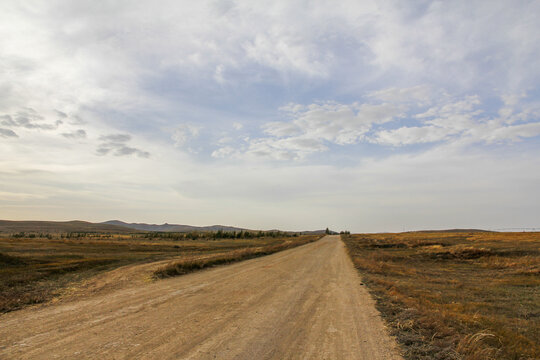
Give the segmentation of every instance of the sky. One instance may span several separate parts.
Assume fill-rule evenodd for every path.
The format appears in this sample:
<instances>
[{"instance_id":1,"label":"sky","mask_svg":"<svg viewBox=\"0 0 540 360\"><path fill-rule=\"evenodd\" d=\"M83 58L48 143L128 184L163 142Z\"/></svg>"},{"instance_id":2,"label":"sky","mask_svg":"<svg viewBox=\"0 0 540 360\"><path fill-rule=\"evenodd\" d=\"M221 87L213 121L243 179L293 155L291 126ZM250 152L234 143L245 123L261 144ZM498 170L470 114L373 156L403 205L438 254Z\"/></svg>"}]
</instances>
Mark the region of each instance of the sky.
<instances>
[{"instance_id":1,"label":"sky","mask_svg":"<svg viewBox=\"0 0 540 360\"><path fill-rule=\"evenodd\" d=\"M4 1L0 2L0 218L14 220L71 220L104 221L116 218L127 222L174 223L196 225L224 224L256 229L311 230L329 228L339 231L372 232L456 228L540 228L540 1L279 1Z\"/></svg>"}]
</instances>

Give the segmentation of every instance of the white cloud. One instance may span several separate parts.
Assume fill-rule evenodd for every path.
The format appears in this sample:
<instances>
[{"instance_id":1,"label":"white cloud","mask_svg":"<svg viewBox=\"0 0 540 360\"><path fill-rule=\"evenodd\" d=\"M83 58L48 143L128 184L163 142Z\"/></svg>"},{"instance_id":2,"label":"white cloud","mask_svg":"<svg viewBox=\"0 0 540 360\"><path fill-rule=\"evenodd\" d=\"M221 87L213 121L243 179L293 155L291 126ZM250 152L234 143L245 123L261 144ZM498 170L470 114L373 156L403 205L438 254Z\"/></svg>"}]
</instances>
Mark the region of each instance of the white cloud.
<instances>
[{"instance_id":1,"label":"white cloud","mask_svg":"<svg viewBox=\"0 0 540 360\"><path fill-rule=\"evenodd\" d=\"M221 84L224 84L226 80L225 81L224 75L225 67L221 64L220 64L216 66L214 73L214 77L215 81Z\"/></svg>"},{"instance_id":2,"label":"white cloud","mask_svg":"<svg viewBox=\"0 0 540 360\"><path fill-rule=\"evenodd\" d=\"M540 26L533 16L540 10L536 3L520 3L510 7L503 0L486 3L436 2L398 6L395 2L345 1L337 5L322 1L312 1L308 12L301 3L276 2L263 7L247 2L182 2L166 1L158 7L148 3L113 3L95 7L84 2L72 3L64 1L34 5L31 11L6 0L0 9L4 15L0 32L3 52L2 65L5 70L2 84L7 88L1 99L22 106L31 100L42 105L47 100L67 113L85 105L103 103L123 108L141 108L161 101L141 86L158 71L174 72L186 81L192 75L199 81L225 81L224 72L227 68L227 82L289 81L288 75L312 78L334 78L347 84L368 82L397 74L396 82L430 81L436 85L487 82L503 91L521 89L539 83ZM425 97L425 89L417 88L416 96ZM268 70L279 73L277 77L264 72Z\"/></svg>"},{"instance_id":3,"label":"white cloud","mask_svg":"<svg viewBox=\"0 0 540 360\"><path fill-rule=\"evenodd\" d=\"M489 132L486 132L482 137L485 141L490 142L505 141L503 140L518 141L527 138L533 137L540 136L540 122L534 122L525 124L499 127Z\"/></svg>"},{"instance_id":4,"label":"white cloud","mask_svg":"<svg viewBox=\"0 0 540 360\"><path fill-rule=\"evenodd\" d=\"M386 145L399 146L412 144L427 143L441 141L456 133L457 132L443 128L434 126L424 126L422 127L403 127L392 130L383 130L378 132L372 141L377 143Z\"/></svg>"},{"instance_id":5,"label":"white cloud","mask_svg":"<svg viewBox=\"0 0 540 360\"><path fill-rule=\"evenodd\" d=\"M463 1L447 2L428 2L414 6L405 11L393 1L379 4L379 17L372 23L373 29L372 36L366 38L367 45L374 55L373 63L386 70L399 69L398 73L418 79L429 79L436 83L453 83L458 86L473 86L482 83L494 87L517 89L537 84L540 73L533 67L539 68L540 48L537 44L540 38L540 25L535 19L535 15L540 9L539 3L519 2L510 7L506 1L500 1L468 3Z\"/></svg>"},{"instance_id":6,"label":"white cloud","mask_svg":"<svg viewBox=\"0 0 540 360\"><path fill-rule=\"evenodd\" d=\"M313 153L319 152L327 150L327 146L322 143L320 139L316 139L305 136L297 136L293 137L280 139L269 138L265 139L255 139L251 141L248 147L245 151L245 156L248 158L264 158L278 160L300 160Z\"/></svg>"},{"instance_id":7,"label":"white cloud","mask_svg":"<svg viewBox=\"0 0 540 360\"><path fill-rule=\"evenodd\" d=\"M375 137L375 142L390 144L396 146L411 144L441 141L464 140L475 143L492 142L516 141L539 135L538 128L538 108L535 103L529 104L523 102L524 96L514 97L503 97L503 104L498 113L499 117L488 116L484 114L482 109L477 108L482 104L477 96L468 96L463 99L440 104L414 116L418 119L422 119L425 126L404 127L397 129L380 131ZM507 126L518 121L527 122L517 125Z\"/></svg>"},{"instance_id":8,"label":"white cloud","mask_svg":"<svg viewBox=\"0 0 540 360\"><path fill-rule=\"evenodd\" d=\"M477 115L479 111L471 114L472 110L481 103L479 97L475 95L465 97L463 100L454 101L450 100L437 105L437 106L429 108L428 110L422 113L416 115L416 117L421 119L424 118L437 117L444 118L455 115L462 114Z\"/></svg>"},{"instance_id":9,"label":"white cloud","mask_svg":"<svg viewBox=\"0 0 540 360\"><path fill-rule=\"evenodd\" d=\"M215 158L223 158L228 157L236 152L236 151L233 147L229 146L224 146L226 147L222 147L212 152L211 156Z\"/></svg>"},{"instance_id":10,"label":"white cloud","mask_svg":"<svg viewBox=\"0 0 540 360\"><path fill-rule=\"evenodd\" d=\"M498 112L501 119L507 124L513 124L513 123L526 121L530 119L540 119L540 102L536 101L529 101L527 94L523 92L518 94L502 95L501 99L504 105Z\"/></svg>"},{"instance_id":11,"label":"white cloud","mask_svg":"<svg viewBox=\"0 0 540 360\"><path fill-rule=\"evenodd\" d=\"M297 104L291 104L280 108L290 119L289 121L269 122L262 127L264 131L270 137L252 139L246 153L257 156L283 160L295 160L302 159L310 154L327 150L330 143L341 145L353 144L362 140L367 132L375 125L387 123L403 115L403 107L389 103L375 104L343 104L331 102L312 104L305 106Z\"/></svg>"},{"instance_id":12,"label":"white cloud","mask_svg":"<svg viewBox=\"0 0 540 360\"><path fill-rule=\"evenodd\" d=\"M231 137L229 136L225 136L221 138L217 141L217 144L221 145L230 143L234 141L235 140Z\"/></svg>"},{"instance_id":13,"label":"white cloud","mask_svg":"<svg viewBox=\"0 0 540 360\"><path fill-rule=\"evenodd\" d=\"M394 87L373 91L368 94L369 98L385 102L396 103L406 103L411 102L420 105L426 105L431 103L434 101L439 101L447 95L444 92L435 90L430 86L424 84L406 88L402 88Z\"/></svg>"},{"instance_id":14,"label":"white cloud","mask_svg":"<svg viewBox=\"0 0 540 360\"><path fill-rule=\"evenodd\" d=\"M478 96L467 96L462 99L453 100L446 102L442 102L412 117L423 120L423 126L406 126L395 129L378 131L370 140L376 143L396 146L445 141L459 141L466 140L465 143L471 143L515 141L539 135L537 118L534 113L534 105L524 105L516 99L524 97L503 98L503 108L498 113L501 117L490 117L483 114L483 110L478 108L481 104ZM525 124L506 126L518 120L528 122ZM505 111L509 106L513 106L510 111ZM513 108L522 108L516 112Z\"/></svg>"},{"instance_id":15,"label":"white cloud","mask_svg":"<svg viewBox=\"0 0 540 360\"><path fill-rule=\"evenodd\" d=\"M200 131L200 127L195 125L187 124L183 124L178 126L177 126L173 133L172 138L174 140L175 146L180 147L184 146L190 142L194 138L198 137Z\"/></svg>"},{"instance_id":16,"label":"white cloud","mask_svg":"<svg viewBox=\"0 0 540 360\"><path fill-rule=\"evenodd\" d=\"M282 137L299 135L302 133L301 129L297 124L289 122L269 122L263 126L264 132L272 136L278 137Z\"/></svg>"},{"instance_id":17,"label":"white cloud","mask_svg":"<svg viewBox=\"0 0 540 360\"><path fill-rule=\"evenodd\" d=\"M286 34L274 33L270 34L258 33L255 38L244 43L244 47L247 57L262 65L284 72L291 71L302 73L310 76L325 77L328 75L324 65L318 59L318 55L315 49L310 49L308 44L302 40L312 40L308 39L295 38Z\"/></svg>"},{"instance_id":18,"label":"white cloud","mask_svg":"<svg viewBox=\"0 0 540 360\"><path fill-rule=\"evenodd\" d=\"M243 124L238 122L234 122L233 124L233 128L236 130L241 130L243 128Z\"/></svg>"},{"instance_id":19,"label":"white cloud","mask_svg":"<svg viewBox=\"0 0 540 360\"><path fill-rule=\"evenodd\" d=\"M263 125L263 132L268 136L249 139L247 147L239 147L235 151L219 152L220 157L246 155L247 157L264 158L287 161L304 159L311 154L327 151L329 143L344 146L364 142L382 145L399 146L430 143L486 143L517 140L537 136L537 127L534 116L538 108L534 102L529 104L523 102L526 97L510 98L503 98L503 109L512 106L512 111L503 117L486 116L482 108L482 103L478 95L471 95L458 98L452 97L440 89L434 90L426 86L418 86L413 88L390 88L371 93L366 97L372 102L344 104L333 102L316 103L308 105L291 103L279 108L289 119L285 121L272 121ZM528 123L507 127L509 117ZM399 119L406 124L393 129L393 121ZM431 94L440 94L440 98Z\"/></svg>"}]
</instances>

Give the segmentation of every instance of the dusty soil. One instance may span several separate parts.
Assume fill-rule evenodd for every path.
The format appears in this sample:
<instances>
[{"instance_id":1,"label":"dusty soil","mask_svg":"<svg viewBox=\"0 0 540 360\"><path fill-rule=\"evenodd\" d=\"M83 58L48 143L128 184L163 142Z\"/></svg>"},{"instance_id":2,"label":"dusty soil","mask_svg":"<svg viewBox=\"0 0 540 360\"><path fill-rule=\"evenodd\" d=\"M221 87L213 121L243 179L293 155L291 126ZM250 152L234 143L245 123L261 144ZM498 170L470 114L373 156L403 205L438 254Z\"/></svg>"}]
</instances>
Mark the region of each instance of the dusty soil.
<instances>
[{"instance_id":1,"label":"dusty soil","mask_svg":"<svg viewBox=\"0 0 540 360\"><path fill-rule=\"evenodd\" d=\"M399 359L394 340L389 337L371 298L363 286L338 236L328 236L320 241L267 256L174 278L152 282L137 281L105 291L89 291L84 298L80 292L72 300L41 307L33 307L0 316L0 359L62 359L85 358L134 359ZM133 273L124 278L118 270L110 276L122 279L132 278Z\"/></svg>"}]
</instances>

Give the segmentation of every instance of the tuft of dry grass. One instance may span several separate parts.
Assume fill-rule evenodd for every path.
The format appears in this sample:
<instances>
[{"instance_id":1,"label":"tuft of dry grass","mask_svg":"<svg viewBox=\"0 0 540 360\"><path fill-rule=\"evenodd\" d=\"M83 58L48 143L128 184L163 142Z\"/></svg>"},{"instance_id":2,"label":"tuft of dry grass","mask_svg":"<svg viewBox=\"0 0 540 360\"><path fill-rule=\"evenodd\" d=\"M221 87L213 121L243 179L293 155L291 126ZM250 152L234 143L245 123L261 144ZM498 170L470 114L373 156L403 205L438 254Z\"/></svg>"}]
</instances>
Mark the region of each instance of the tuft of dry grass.
<instances>
[{"instance_id":1,"label":"tuft of dry grass","mask_svg":"<svg viewBox=\"0 0 540 360\"><path fill-rule=\"evenodd\" d=\"M363 234L342 236L352 259L377 302L377 306L390 326L408 359L467 359L471 360L506 359L540 359L540 353L540 233L450 232L411 232L396 234Z\"/></svg>"},{"instance_id":2,"label":"tuft of dry grass","mask_svg":"<svg viewBox=\"0 0 540 360\"><path fill-rule=\"evenodd\" d=\"M462 355L465 360L497 360L500 350L490 344L498 339L495 335L488 332L478 332L478 333L466 335L458 342L456 349L457 353Z\"/></svg>"}]
</instances>

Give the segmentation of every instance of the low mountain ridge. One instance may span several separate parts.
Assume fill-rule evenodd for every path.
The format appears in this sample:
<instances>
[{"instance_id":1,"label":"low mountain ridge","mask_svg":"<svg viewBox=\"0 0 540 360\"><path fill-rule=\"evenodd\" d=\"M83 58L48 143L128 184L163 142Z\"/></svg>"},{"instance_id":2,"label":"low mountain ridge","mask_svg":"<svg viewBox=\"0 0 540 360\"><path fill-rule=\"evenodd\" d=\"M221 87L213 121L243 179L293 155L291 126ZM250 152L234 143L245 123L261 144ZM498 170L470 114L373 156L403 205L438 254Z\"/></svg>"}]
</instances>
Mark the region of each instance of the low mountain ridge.
<instances>
[{"instance_id":1,"label":"low mountain ridge","mask_svg":"<svg viewBox=\"0 0 540 360\"><path fill-rule=\"evenodd\" d=\"M118 220L111 220L101 223L108 225L119 226L131 229L142 231L165 232L189 232L193 231L206 232L225 231L232 232L236 231L249 230L249 229L227 226L220 225L202 226L201 227L197 226L174 224L170 224L166 223L160 225L156 224L136 223L128 223Z\"/></svg>"},{"instance_id":2,"label":"low mountain ridge","mask_svg":"<svg viewBox=\"0 0 540 360\"><path fill-rule=\"evenodd\" d=\"M62 221L20 221L0 220L0 233L15 233L22 232L45 233L83 232L92 232L105 233L109 232L122 233L126 233L133 232L133 230L125 227L102 223L94 223L77 220L60 222Z\"/></svg>"},{"instance_id":3,"label":"low mountain ridge","mask_svg":"<svg viewBox=\"0 0 540 360\"><path fill-rule=\"evenodd\" d=\"M0 220L0 233L18 233L22 232L33 233L67 233L71 232L120 233L149 232L214 232L221 231L228 232L251 231L259 231L250 229L222 225L200 226L196 226L164 223L160 225L156 224L136 223L128 223L118 220L114 220L98 223L77 220L69 221L22 221ZM304 234L324 234L326 230L304 231L284 231L275 229L269 231Z\"/></svg>"}]
</instances>

